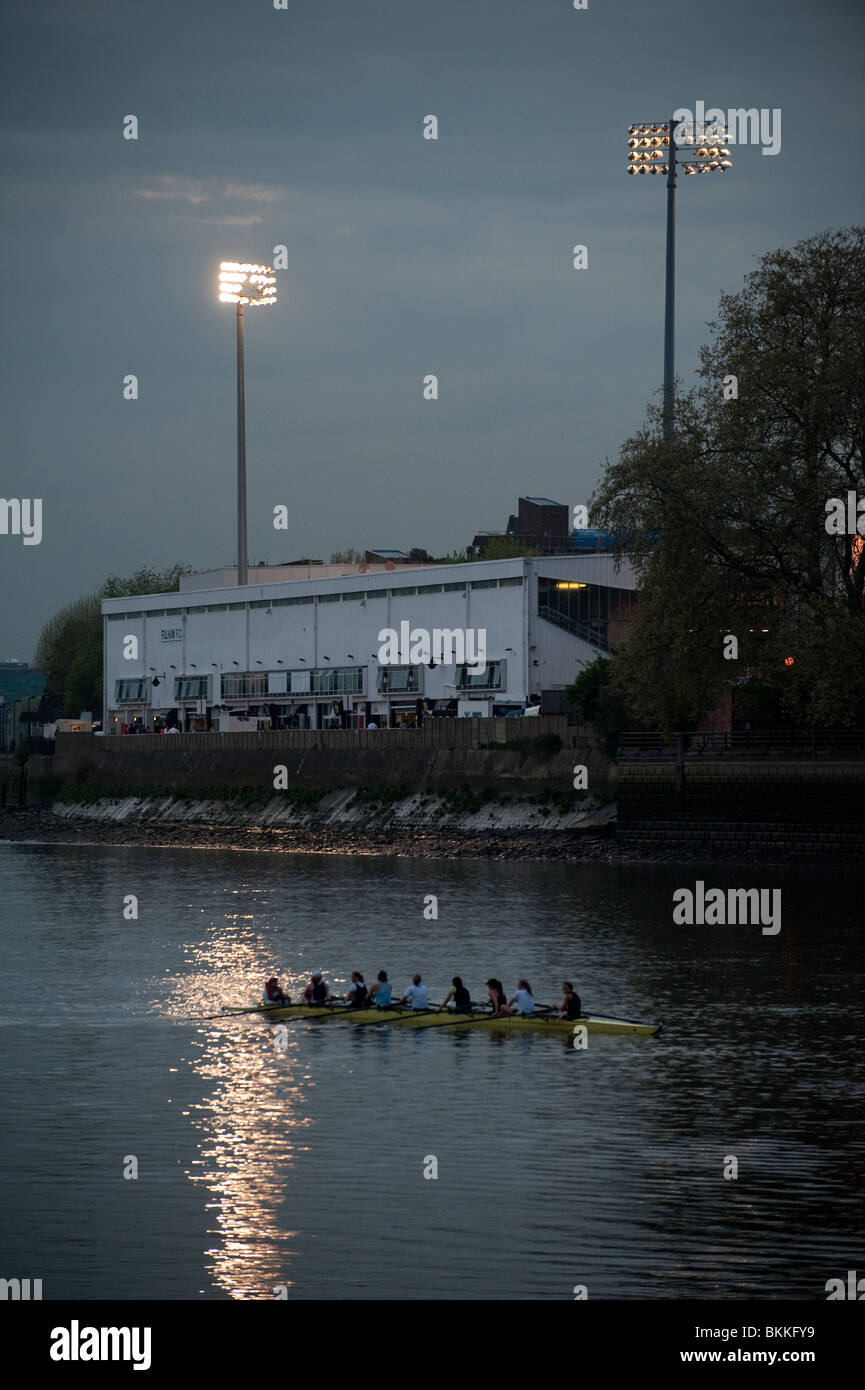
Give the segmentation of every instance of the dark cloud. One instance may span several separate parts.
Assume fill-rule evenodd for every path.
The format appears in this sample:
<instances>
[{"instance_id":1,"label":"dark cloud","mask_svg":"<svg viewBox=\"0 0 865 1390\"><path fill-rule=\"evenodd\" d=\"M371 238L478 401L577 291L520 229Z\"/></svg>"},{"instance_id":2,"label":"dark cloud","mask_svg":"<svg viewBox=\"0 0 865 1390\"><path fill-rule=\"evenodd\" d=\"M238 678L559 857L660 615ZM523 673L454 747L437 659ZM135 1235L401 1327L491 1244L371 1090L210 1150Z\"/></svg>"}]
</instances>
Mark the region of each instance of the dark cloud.
<instances>
[{"instance_id":1,"label":"dark cloud","mask_svg":"<svg viewBox=\"0 0 865 1390\"><path fill-rule=\"evenodd\" d=\"M740 147L731 174L686 182L679 197L678 368L687 379L722 290L736 290L763 251L862 218L862 182L853 178L863 117L859 5L737 1L703 12L675 3L601 3L577 13L566 0L292 0L286 12L256 3L63 3L5 6L3 24L4 463L2 493L44 498L44 541L36 548L0 535L0 655L30 654L43 619L109 572L180 560L207 567L233 560L234 374L232 317L212 292L219 258L269 259L278 242L290 248L277 308L248 320L250 554L275 560L367 543L452 549L483 526L501 527L521 491L581 502L660 384L664 226L663 181L625 177L625 126L695 104L782 108L784 145L775 159ZM268 522L276 502L288 503L293 527L277 535ZM420 379L439 374L440 401L423 402ZM121 400L123 374L140 376L140 400ZM589 270L571 269L573 244L589 247ZM140 119L138 142L120 138L125 114ZM428 112L440 120L438 143L420 138Z\"/></svg>"}]
</instances>

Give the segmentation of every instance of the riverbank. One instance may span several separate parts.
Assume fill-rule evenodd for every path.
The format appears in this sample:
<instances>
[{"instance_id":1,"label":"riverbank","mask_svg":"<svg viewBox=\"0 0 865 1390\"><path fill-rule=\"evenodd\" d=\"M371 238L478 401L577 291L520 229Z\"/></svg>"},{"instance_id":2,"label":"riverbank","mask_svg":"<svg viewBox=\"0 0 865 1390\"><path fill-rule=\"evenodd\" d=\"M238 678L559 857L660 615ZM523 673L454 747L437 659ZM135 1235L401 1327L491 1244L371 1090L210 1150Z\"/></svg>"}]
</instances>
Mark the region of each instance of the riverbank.
<instances>
[{"instance_id":1,"label":"riverbank","mask_svg":"<svg viewBox=\"0 0 865 1390\"><path fill-rule=\"evenodd\" d=\"M601 815L583 828L500 826L481 829L449 824L436 828L391 820L378 824L300 824L288 826L267 824L250 812L230 823L189 817L170 819L170 805L159 818L133 814L128 806L119 817L118 807L68 806L30 807L0 811L0 841L156 848L186 848L282 854L296 853L351 856L385 856L442 860L480 859L630 864L740 864L765 867L802 862L802 855L778 850L745 855L740 849L731 852L710 841L697 840L692 844L638 844L616 840L613 814Z\"/></svg>"}]
</instances>

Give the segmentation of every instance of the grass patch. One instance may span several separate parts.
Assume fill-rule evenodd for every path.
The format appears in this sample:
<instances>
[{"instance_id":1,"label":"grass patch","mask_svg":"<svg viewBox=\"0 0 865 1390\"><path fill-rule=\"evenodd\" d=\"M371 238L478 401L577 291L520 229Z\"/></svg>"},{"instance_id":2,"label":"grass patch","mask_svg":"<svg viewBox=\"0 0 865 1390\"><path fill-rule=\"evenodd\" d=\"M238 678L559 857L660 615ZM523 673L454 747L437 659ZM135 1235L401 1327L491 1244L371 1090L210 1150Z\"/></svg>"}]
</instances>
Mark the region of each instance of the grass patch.
<instances>
[{"instance_id":1,"label":"grass patch","mask_svg":"<svg viewBox=\"0 0 865 1390\"><path fill-rule=\"evenodd\" d=\"M276 796L298 809L318 805L325 791L299 786L276 792L269 786L210 784L196 787L184 786L180 787L105 781L101 782L84 781L68 783L62 786L54 799L60 803L83 804L95 804L104 800L118 800L132 797L140 799L175 799L187 804L202 801L216 801L231 807L246 808L265 805Z\"/></svg>"},{"instance_id":2,"label":"grass patch","mask_svg":"<svg viewBox=\"0 0 865 1390\"><path fill-rule=\"evenodd\" d=\"M553 754L559 751L565 746L558 734L546 733L533 738L523 738L480 744L481 748L491 750L501 750Z\"/></svg>"},{"instance_id":3,"label":"grass patch","mask_svg":"<svg viewBox=\"0 0 865 1390\"><path fill-rule=\"evenodd\" d=\"M382 806L389 805L406 798L412 794L410 788L402 784L393 784L381 783L373 786L360 788L348 804L350 806L357 805Z\"/></svg>"}]
</instances>

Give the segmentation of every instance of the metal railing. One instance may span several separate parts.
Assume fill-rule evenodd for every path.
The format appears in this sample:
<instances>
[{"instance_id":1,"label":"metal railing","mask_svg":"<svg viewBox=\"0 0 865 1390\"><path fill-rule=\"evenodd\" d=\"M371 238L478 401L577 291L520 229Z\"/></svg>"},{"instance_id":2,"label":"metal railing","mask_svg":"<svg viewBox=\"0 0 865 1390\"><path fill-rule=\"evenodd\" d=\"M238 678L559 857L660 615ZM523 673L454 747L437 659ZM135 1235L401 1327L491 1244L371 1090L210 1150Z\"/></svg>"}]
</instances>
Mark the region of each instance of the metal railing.
<instances>
[{"instance_id":1,"label":"metal railing","mask_svg":"<svg viewBox=\"0 0 865 1390\"><path fill-rule=\"evenodd\" d=\"M564 629L589 644L602 650L608 650L607 631L607 620L601 619L587 622L570 617L549 606L541 605L538 609L538 616Z\"/></svg>"},{"instance_id":2,"label":"metal railing","mask_svg":"<svg viewBox=\"0 0 865 1390\"><path fill-rule=\"evenodd\" d=\"M710 733L689 732L665 736L660 733L624 733L620 735L616 756L619 761L644 757L674 759L678 756L697 757L728 756L773 756L821 757L865 755L865 730L821 731L793 730L759 731L742 731Z\"/></svg>"},{"instance_id":3,"label":"metal railing","mask_svg":"<svg viewBox=\"0 0 865 1390\"><path fill-rule=\"evenodd\" d=\"M194 752L204 757L215 750L232 749L272 749L277 752L292 749L361 749L387 752L394 748L415 749L481 748L485 745L525 739L529 741L546 734L557 734L565 747L568 741L567 718L561 715L542 715L517 719L499 716L490 718L426 718L421 728L335 729L220 733L216 732L168 735L98 737L85 734L60 734L56 740L56 756L82 758L96 756L100 759L134 757L175 759L179 753Z\"/></svg>"}]
</instances>

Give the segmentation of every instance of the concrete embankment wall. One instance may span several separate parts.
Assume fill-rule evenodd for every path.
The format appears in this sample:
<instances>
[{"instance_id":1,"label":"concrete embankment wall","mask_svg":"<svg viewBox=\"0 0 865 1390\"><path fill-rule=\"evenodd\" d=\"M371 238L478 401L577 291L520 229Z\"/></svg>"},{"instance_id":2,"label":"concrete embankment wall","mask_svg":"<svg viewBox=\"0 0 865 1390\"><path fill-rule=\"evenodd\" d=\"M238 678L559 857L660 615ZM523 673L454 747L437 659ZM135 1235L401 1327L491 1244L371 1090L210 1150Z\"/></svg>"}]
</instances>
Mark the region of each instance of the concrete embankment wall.
<instances>
[{"instance_id":1,"label":"concrete embankment wall","mask_svg":"<svg viewBox=\"0 0 865 1390\"><path fill-rule=\"evenodd\" d=\"M461 787L536 791L543 786L564 794L573 788L573 766L580 762L588 767L589 787L608 800L610 764L595 738L568 726L564 718L548 717L525 720L434 720L420 730L340 731L289 731L285 733L108 736L58 735L54 758L32 758L28 770L28 801L48 801L79 786L101 787L114 792L192 793L256 789L273 797L275 768L285 766L287 787L320 791L382 787L435 790ZM558 752L528 747L513 749L481 746L553 735L567 746Z\"/></svg>"},{"instance_id":2,"label":"concrete embankment wall","mask_svg":"<svg viewBox=\"0 0 865 1390\"><path fill-rule=\"evenodd\" d=\"M609 821L617 801L617 839L653 851L685 850L748 856L782 854L837 861L865 859L865 757L735 755L670 757L636 756L611 765L597 739L553 717L539 720L497 720L431 721L424 729L399 731L298 731L257 734L100 737L80 735L59 736L54 758L31 758L27 768L28 803L113 801L136 798L145 817L247 820L266 805L266 821L377 823L383 817L418 822L439 814L435 801L424 808L419 799L429 794L450 799L446 814L473 813L472 800L490 802L482 817L490 826L541 823L550 828ZM567 747L555 752L528 746L510 749L480 745L532 739L555 734ZM588 768L588 798L573 792L573 768L580 763ZM10 804L19 786L19 768L7 768ZM286 767L285 790L274 789L274 768ZM550 809L533 809L539 798L550 802Z\"/></svg>"},{"instance_id":3,"label":"concrete embankment wall","mask_svg":"<svg viewBox=\"0 0 865 1390\"><path fill-rule=\"evenodd\" d=\"M17 805L25 791L26 781L26 771L12 756L1 756L0 761L0 807Z\"/></svg>"},{"instance_id":4,"label":"concrete embankment wall","mask_svg":"<svg viewBox=\"0 0 865 1390\"><path fill-rule=\"evenodd\" d=\"M834 860L865 857L865 758L728 756L714 757L685 757L678 770L674 759L636 759L617 763L617 839L651 846L700 845L724 851L801 853L811 859L824 855Z\"/></svg>"}]
</instances>

